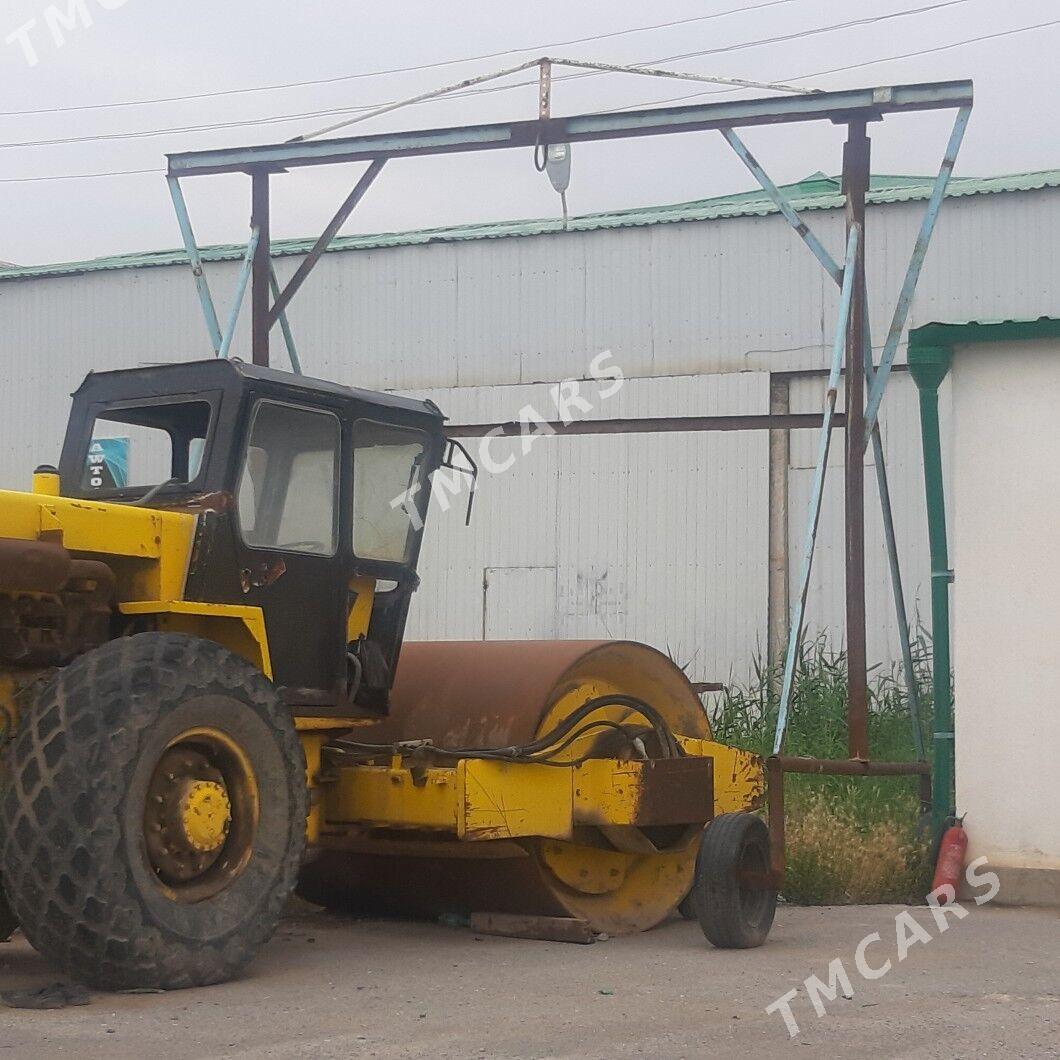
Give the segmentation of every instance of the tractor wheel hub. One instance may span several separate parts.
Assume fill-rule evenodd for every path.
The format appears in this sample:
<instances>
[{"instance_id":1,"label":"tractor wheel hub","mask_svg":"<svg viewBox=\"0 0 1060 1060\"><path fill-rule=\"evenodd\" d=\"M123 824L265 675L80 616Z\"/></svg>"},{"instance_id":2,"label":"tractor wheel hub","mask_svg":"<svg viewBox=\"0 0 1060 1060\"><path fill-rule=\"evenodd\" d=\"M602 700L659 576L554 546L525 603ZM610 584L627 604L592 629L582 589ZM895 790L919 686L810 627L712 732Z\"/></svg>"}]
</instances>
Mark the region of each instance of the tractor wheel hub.
<instances>
[{"instance_id":1,"label":"tractor wheel hub","mask_svg":"<svg viewBox=\"0 0 1060 1060\"><path fill-rule=\"evenodd\" d=\"M185 782L183 794L179 801L179 816L181 837L193 849L201 853L209 853L221 847L226 839L231 821L231 805L224 784L206 780Z\"/></svg>"}]
</instances>

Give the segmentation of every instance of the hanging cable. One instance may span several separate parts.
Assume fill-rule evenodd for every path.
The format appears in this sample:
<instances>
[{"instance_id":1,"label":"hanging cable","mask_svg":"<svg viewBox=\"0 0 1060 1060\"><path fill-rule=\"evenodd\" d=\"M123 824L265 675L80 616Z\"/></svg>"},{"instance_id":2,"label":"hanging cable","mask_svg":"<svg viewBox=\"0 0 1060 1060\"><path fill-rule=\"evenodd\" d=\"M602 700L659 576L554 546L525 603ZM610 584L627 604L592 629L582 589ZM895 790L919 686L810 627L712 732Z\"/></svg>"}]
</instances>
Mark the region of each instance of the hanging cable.
<instances>
[{"instance_id":1,"label":"hanging cable","mask_svg":"<svg viewBox=\"0 0 1060 1060\"><path fill-rule=\"evenodd\" d=\"M784 77L785 81L792 82L865 68L887 62L893 62L951 50L983 42L1053 27L1060 25L1060 19L1054 19L1030 25L978 36L946 44L803 74ZM162 173L159 168L142 168L83 173L49 174L20 177L0 177L0 184L42 182L120 177ZM720 94L731 94L739 89L724 88L704 91L658 100L649 100L638 103L600 110L592 113L608 113L652 107ZM480 92L496 91L496 88L476 90ZM572 76L591 76L587 73ZM516 86L499 86L505 88Z\"/></svg>"},{"instance_id":2,"label":"hanging cable","mask_svg":"<svg viewBox=\"0 0 1060 1060\"><path fill-rule=\"evenodd\" d=\"M326 748L334 752L368 759L396 755L416 757L471 758L501 761L518 761L528 763L569 767L592 758L591 750L582 759L562 760L554 757L591 732L604 727L620 731L630 739L631 747L645 730L639 726L635 732L626 722L615 722L609 719L595 719L581 725L591 714L606 708L623 707L640 716L647 722L658 743L661 758L683 757L683 752L672 730L662 715L647 702L632 696L613 694L591 699L578 708L546 734L526 744L503 747L481 747L447 748L426 740L385 743L371 743L344 737L331 741Z\"/></svg>"}]
</instances>

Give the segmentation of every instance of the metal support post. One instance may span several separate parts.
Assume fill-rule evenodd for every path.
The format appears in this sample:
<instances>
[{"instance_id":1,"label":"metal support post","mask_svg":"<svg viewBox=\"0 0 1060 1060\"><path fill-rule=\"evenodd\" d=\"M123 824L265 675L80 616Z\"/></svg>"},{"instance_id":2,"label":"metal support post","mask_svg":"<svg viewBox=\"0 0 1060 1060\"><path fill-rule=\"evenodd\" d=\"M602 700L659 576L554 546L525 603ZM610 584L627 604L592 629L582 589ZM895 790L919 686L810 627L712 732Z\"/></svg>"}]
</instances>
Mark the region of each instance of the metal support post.
<instances>
[{"instance_id":1,"label":"metal support post","mask_svg":"<svg viewBox=\"0 0 1060 1060\"><path fill-rule=\"evenodd\" d=\"M259 234L253 261L251 301L252 307L252 360L255 365L268 366L270 358L269 337L270 329L271 267L270 200L269 171L256 169L252 174L252 203L251 226Z\"/></svg>"},{"instance_id":2,"label":"metal support post","mask_svg":"<svg viewBox=\"0 0 1060 1060\"><path fill-rule=\"evenodd\" d=\"M920 703L913 663L907 616L880 428L877 420L872 424L871 434L878 489L903 661L905 684L910 710L914 746L919 759L926 757L920 719ZM760 185L827 272L838 284L842 283L843 271L798 214L733 129L721 129L722 135L758 181ZM865 370L866 380L871 390L875 380L875 368L866 304L864 331Z\"/></svg>"},{"instance_id":3,"label":"metal support post","mask_svg":"<svg viewBox=\"0 0 1060 1060\"><path fill-rule=\"evenodd\" d=\"M864 469L865 435L864 404L864 329L866 310L864 238L857 241L853 267L852 297L846 323L845 364L845 400L847 420L845 438L845 530L846 624L848 696L848 750L851 759L867 759L869 755L864 540ZM864 119L849 122L843 160L843 189L846 199L846 224L848 232L863 231L870 167L870 145Z\"/></svg>"},{"instance_id":4,"label":"metal support post","mask_svg":"<svg viewBox=\"0 0 1060 1060\"><path fill-rule=\"evenodd\" d=\"M950 367L951 351L945 347L921 347L910 367L919 392L921 427L931 567L931 608L932 612L934 729L933 734L934 781L933 788L933 823L936 829L940 828L945 818L955 812L954 773L954 725L951 683L949 594L953 575L949 568L939 415L938 390Z\"/></svg>"}]
</instances>

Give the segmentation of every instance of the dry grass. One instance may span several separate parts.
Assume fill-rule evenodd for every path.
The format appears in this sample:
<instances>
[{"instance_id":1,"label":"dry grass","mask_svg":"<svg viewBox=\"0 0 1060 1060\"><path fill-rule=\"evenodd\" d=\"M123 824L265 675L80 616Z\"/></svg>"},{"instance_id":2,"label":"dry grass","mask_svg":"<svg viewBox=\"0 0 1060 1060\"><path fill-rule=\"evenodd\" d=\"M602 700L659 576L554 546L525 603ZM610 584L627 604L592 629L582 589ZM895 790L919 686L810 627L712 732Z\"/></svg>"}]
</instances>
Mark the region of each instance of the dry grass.
<instances>
[{"instance_id":1,"label":"dry grass","mask_svg":"<svg viewBox=\"0 0 1060 1060\"><path fill-rule=\"evenodd\" d=\"M794 904L827 904L921 902L930 886L925 837L921 827L916 781L912 778L789 775L786 779L788 869L784 898ZM804 641L797 663L785 751L790 754L847 757L846 698L846 661L842 652L832 650L824 633ZM719 695L711 715L716 739L765 755L771 753L778 710L779 671L756 659L751 680L745 684L732 683ZM914 757L911 718L899 669L874 667L870 675L869 734L874 759L903 762ZM922 730L930 745L928 719L931 713L931 643L922 633L914 643L914 662L923 713Z\"/></svg>"},{"instance_id":2,"label":"dry grass","mask_svg":"<svg viewBox=\"0 0 1060 1060\"><path fill-rule=\"evenodd\" d=\"M926 841L911 822L887 819L866 822L857 812L856 805L836 801L823 792L805 792L789 806L786 829L788 857L784 899L802 905L921 902L931 884Z\"/></svg>"}]
</instances>

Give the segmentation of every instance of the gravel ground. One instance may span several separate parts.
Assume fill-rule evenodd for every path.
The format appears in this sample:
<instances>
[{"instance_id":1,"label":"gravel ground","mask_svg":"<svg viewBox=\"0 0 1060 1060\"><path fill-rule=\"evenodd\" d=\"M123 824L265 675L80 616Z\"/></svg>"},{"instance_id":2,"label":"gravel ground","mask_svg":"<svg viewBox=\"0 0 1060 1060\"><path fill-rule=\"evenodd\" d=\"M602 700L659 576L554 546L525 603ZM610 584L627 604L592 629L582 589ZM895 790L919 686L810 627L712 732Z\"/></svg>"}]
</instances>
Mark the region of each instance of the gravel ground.
<instances>
[{"instance_id":1,"label":"gravel ground","mask_svg":"<svg viewBox=\"0 0 1060 1060\"><path fill-rule=\"evenodd\" d=\"M910 912L933 938L913 945L899 964L895 923L903 907L876 906L814 909L780 907L771 940L760 950L722 952L710 948L695 925L675 920L648 934L582 946L476 936L466 929L419 923L360 921L313 913L289 919L243 979L223 986L163 995L93 995L89 1006L39 1012L0 1007L0 1057L146 1058L427 1057L597 1058L811 1055L830 1057L1060 1057L1060 915L1053 911L970 906L968 916L940 935L928 909ZM0 948L0 991L52 984L56 977L21 938ZM828 963L840 956L850 974L853 996L825 1002L827 1015L817 1019L800 981L815 973L827 981ZM874 930L882 936L865 953L870 965L894 964L889 974L868 982L855 969L855 949ZM780 1014L766 1015L765 1007L796 985L800 993L790 1004L801 1033L790 1039Z\"/></svg>"}]
</instances>

